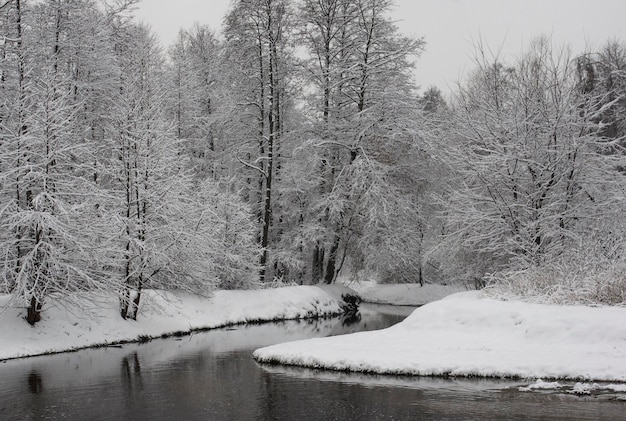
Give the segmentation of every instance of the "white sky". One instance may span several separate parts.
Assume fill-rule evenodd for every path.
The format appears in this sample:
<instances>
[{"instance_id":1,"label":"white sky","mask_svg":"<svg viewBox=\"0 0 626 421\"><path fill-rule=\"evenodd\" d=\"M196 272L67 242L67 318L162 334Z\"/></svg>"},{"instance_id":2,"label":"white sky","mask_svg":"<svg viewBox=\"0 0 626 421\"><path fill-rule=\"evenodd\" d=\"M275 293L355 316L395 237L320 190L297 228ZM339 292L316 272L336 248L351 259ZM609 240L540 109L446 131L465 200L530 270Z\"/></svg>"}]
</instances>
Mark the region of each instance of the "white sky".
<instances>
[{"instance_id":1,"label":"white sky","mask_svg":"<svg viewBox=\"0 0 626 421\"><path fill-rule=\"evenodd\" d=\"M503 56L518 56L527 46L531 39L539 35L551 35L555 45L569 44L575 53L583 51L587 48L600 47L609 39L617 39L626 42L626 0L395 0L396 7L392 18L397 19L400 30L407 35L424 36L427 43L426 50L417 63L415 74L416 82L423 87L434 85L445 91L472 68L473 43L480 38L494 51L500 51ZM223 16L229 8L230 0L143 0L136 13L138 19L150 25L166 46L174 42L178 29L190 27L194 22L208 25L216 30L220 30Z\"/></svg>"}]
</instances>

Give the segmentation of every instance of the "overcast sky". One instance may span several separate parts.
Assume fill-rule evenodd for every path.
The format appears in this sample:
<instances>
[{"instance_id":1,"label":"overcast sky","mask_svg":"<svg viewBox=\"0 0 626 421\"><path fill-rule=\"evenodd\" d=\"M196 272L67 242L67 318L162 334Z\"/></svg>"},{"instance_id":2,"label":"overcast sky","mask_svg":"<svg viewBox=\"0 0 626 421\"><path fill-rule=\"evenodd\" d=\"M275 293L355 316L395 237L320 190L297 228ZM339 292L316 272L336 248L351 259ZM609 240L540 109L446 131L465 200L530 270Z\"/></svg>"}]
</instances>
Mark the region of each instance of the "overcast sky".
<instances>
[{"instance_id":1,"label":"overcast sky","mask_svg":"<svg viewBox=\"0 0 626 421\"><path fill-rule=\"evenodd\" d=\"M392 17L396 19L401 32L408 35L423 36L427 43L425 51L417 63L415 75L416 81L422 87L434 85L445 91L472 68L471 61L476 40L481 39L495 51L500 51L503 56L517 56L528 44L531 39L541 34L550 35L556 44L568 43L574 52L581 52L588 46L592 48L602 46L606 40L615 38L626 42L626 0L395 0L396 7ZM223 16L229 8L230 0L143 0L136 13L138 19L150 25L165 46L172 44L179 29L189 27L195 22L208 25L216 30L220 30Z\"/></svg>"}]
</instances>

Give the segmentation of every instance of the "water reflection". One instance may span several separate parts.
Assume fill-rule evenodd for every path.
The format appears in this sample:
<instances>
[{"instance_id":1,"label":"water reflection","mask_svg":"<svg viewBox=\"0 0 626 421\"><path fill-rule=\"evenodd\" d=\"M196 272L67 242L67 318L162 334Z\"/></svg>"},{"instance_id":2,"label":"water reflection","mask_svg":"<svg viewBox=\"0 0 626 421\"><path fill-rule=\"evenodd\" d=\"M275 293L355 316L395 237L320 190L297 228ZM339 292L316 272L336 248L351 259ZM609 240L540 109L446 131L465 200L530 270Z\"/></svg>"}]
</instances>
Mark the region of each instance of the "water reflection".
<instances>
[{"instance_id":1,"label":"water reflection","mask_svg":"<svg viewBox=\"0 0 626 421\"><path fill-rule=\"evenodd\" d=\"M347 315L342 318L342 326L346 327L354 325L360 323L362 319L361 313L359 312L354 312Z\"/></svg>"},{"instance_id":2,"label":"water reflection","mask_svg":"<svg viewBox=\"0 0 626 421\"><path fill-rule=\"evenodd\" d=\"M29 391L33 394L38 394L42 392L43 388L43 381L41 375L36 371L31 371L29 375L28 376L28 385Z\"/></svg>"},{"instance_id":3,"label":"water reflection","mask_svg":"<svg viewBox=\"0 0 626 421\"><path fill-rule=\"evenodd\" d=\"M122 386L128 393L132 393L133 391L142 389L141 366L139 359L139 353L136 351L129 355L125 355L121 360L121 380Z\"/></svg>"},{"instance_id":4,"label":"water reflection","mask_svg":"<svg viewBox=\"0 0 626 421\"><path fill-rule=\"evenodd\" d=\"M518 392L519 382L412 378L351 374L273 366L259 366L251 357L253 349L275 343L389 326L404 317L412 309L385 311L365 306L358 317L284 322L211 331L180 338L156 340L146 344L129 344L115 348L85 350L80 352L12 361L0 364L0 420L58 419L136 419L140 420L249 419L557 419L610 419L623 414L624 403L556 395L526 394ZM25 382L30 393L24 393Z\"/></svg>"},{"instance_id":5,"label":"water reflection","mask_svg":"<svg viewBox=\"0 0 626 421\"><path fill-rule=\"evenodd\" d=\"M589 398L560 393L546 394L519 393L518 388L525 382L505 380L481 379L452 379L381 375L337 372L291 367L263 365L263 369L271 382L272 389L266 394L274 400L263 415L270 419L290 419L294 417L303 417L311 419L325 419L331 406L333 413L340 413L348 419L372 419L525 420L612 420L623 419L626 402L609 399L616 396ZM325 405L318 405L304 409L298 403L313 395L321 401L333 403ZM298 384L308 384L307 390L299 389Z\"/></svg>"}]
</instances>

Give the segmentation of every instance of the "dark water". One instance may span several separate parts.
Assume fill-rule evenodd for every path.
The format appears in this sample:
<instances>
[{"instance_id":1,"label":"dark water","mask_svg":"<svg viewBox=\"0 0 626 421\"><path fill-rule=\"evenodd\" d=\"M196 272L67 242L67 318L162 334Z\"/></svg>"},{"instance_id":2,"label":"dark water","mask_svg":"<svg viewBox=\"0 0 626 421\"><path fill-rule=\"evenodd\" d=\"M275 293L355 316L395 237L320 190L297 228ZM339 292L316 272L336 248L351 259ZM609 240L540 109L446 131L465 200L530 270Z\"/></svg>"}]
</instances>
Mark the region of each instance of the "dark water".
<instances>
[{"instance_id":1,"label":"dark water","mask_svg":"<svg viewBox=\"0 0 626 421\"><path fill-rule=\"evenodd\" d=\"M262 346L292 340L386 327L401 320L411 310L378 306L363 309L360 320L347 321L340 319L276 323L211 331L186 337L156 340L146 344L130 344L117 348L98 349L0 363L0 420L235 420L275 419L280 420L362 420L393 419L482 420L489 419L532 420L556 419L567 420L626 420L626 401L620 401L618 396L576 396L563 393L522 393L517 390L524 382L482 380L411 378L347 374L274 366L260 366L251 359L252 350Z\"/></svg>"}]
</instances>

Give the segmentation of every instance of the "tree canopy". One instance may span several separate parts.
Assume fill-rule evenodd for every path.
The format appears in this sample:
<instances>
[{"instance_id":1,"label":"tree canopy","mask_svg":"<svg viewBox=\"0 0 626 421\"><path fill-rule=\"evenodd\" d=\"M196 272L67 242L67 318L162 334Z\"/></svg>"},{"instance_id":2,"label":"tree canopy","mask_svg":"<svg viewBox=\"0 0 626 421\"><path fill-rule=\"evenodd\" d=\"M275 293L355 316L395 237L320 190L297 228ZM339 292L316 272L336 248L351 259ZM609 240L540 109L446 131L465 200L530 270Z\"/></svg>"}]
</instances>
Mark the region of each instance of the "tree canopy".
<instances>
[{"instance_id":1,"label":"tree canopy","mask_svg":"<svg viewBox=\"0 0 626 421\"><path fill-rule=\"evenodd\" d=\"M236 0L226 15L221 33L200 24L181 29L175 43L164 50L150 29L132 20L133 0L7 0L0 5L0 292L11 294L13 305L25 307L29 324L37 323L51 296L73 306L84 291L117 295L122 318L138 318L144 289L182 289L205 295L215 288L248 288L284 282L333 283L341 276L374 277L382 282L447 282L516 284L518 278L541 280L582 257L593 270L581 283L623 292L614 282L624 263L624 150L626 130L626 44L612 39L600 50L575 53L540 36L517 59L507 62L478 50L475 69L448 99L436 86L420 90L413 75L426 41L402 35L390 17L392 0ZM564 284L558 276L546 289Z\"/></svg>"}]
</instances>

